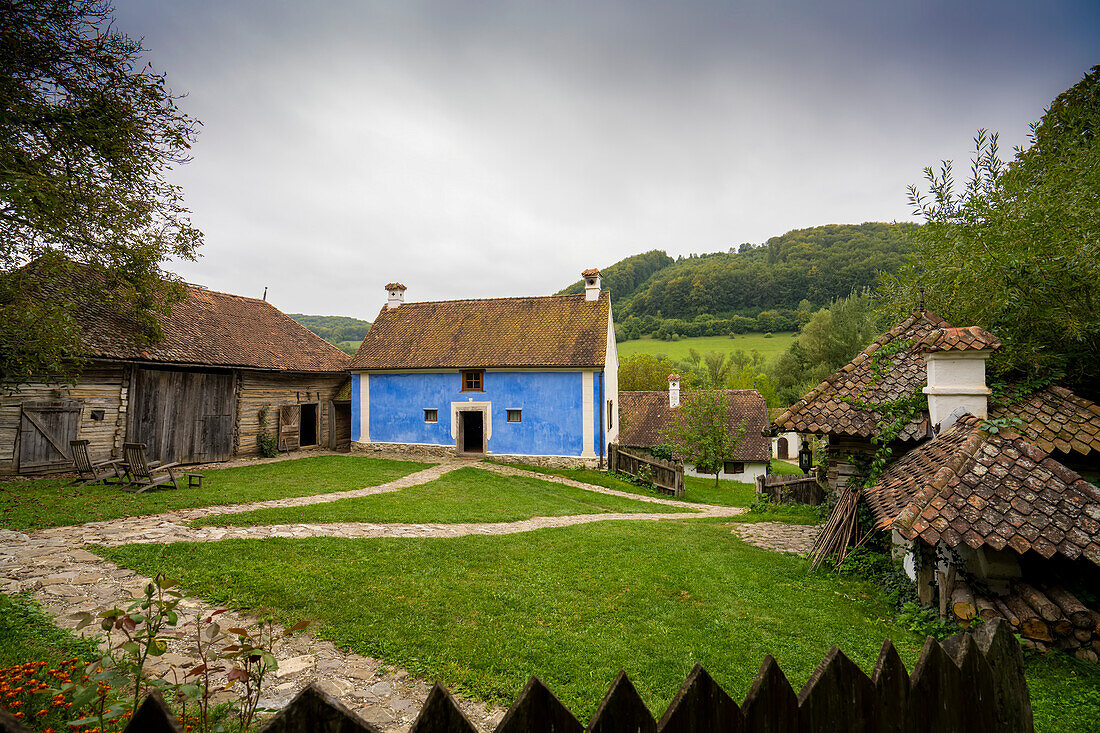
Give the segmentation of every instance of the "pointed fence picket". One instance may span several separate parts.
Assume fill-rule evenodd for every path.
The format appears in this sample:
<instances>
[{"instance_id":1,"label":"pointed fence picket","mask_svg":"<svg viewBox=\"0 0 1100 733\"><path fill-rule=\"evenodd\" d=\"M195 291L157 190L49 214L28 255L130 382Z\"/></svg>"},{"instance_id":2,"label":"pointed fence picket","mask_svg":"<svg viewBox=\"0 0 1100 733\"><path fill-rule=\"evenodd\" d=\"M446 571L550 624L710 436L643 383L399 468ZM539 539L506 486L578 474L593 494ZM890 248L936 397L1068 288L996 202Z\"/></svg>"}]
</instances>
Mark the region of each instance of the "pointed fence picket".
<instances>
[{"instance_id":1,"label":"pointed fence picket","mask_svg":"<svg viewBox=\"0 0 1100 733\"><path fill-rule=\"evenodd\" d=\"M797 695L772 655L767 655L742 706L733 701L701 666L694 667L659 722L655 720L627 675L620 672L586 728L538 678L532 677L496 729L496 733L692 733L711 731L727 733L812 733L830 731L873 733L978 732L1033 733L1034 729L1021 651L1007 624L998 619L940 643L928 638L910 676L890 640L886 640L870 678L836 647L829 652ZM264 726L261 733L375 733L379 730L311 684ZM409 733L477 733L475 728L450 693L436 682ZM182 733L160 694L154 691L145 699L124 733ZM0 708L0 733L28 733L26 728Z\"/></svg>"}]
</instances>

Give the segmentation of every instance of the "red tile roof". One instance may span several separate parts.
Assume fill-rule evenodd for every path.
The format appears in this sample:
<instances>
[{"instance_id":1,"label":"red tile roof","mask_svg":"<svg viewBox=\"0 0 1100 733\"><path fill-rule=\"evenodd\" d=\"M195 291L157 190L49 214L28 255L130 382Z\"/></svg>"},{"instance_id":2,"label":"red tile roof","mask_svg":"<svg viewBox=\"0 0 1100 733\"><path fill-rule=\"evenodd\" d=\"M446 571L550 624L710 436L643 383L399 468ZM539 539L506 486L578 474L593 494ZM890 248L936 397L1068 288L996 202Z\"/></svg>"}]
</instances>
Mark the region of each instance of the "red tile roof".
<instances>
[{"instance_id":1,"label":"red tile roof","mask_svg":"<svg viewBox=\"0 0 1100 733\"><path fill-rule=\"evenodd\" d=\"M388 283L385 287L386 290L407 290L407 287L400 283L394 282L392 283Z\"/></svg>"},{"instance_id":2,"label":"red tile roof","mask_svg":"<svg viewBox=\"0 0 1100 733\"><path fill-rule=\"evenodd\" d=\"M459 368L557 367L561 368L602 367L605 361L610 313L610 293L604 290L596 301L586 301L583 294L575 295L402 303L398 308L383 308L371 326L351 364L352 370Z\"/></svg>"},{"instance_id":3,"label":"red tile roof","mask_svg":"<svg viewBox=\"0 0 1100 733\"><path fill-rule=\"evenodd\" d=\"M670 407L668 391L619 391L620 434L617 441L623 446L650 447L664 443L661 434L671 425L677 414L676 408ZM728 460L759 462L769 461L771 456L771 441L761 433L767 424L767 408L763 397L755 390L726 390L730 431L737 432L745 423L745 431L735 454ZM681 392L681 401L686 402L692 398L692 391Z\"/></svg>"},{"instance_id":4,"label":"red tile roof","mask_svg":"<svg viewBox=\"0 0 1100 733\"><path fill-rule=\"evenodd\" d=\"M882 414L863 405L889 402L908 396L920 390L926 383L926 364L921 345L922 340L934 331L951 326L930 312L916 312L875 341L849 363L829 377L773 421L769 432L775 433L791 431L807 433L855 436L869 438L877 434ZM899 436L902 440L919 440L929 436L927 417L922 415L904 427Z\"/></svg>"},{"instance_id":5,"label":"red tile roof","mask_svg":"<svg viewBox=\"0 0 1100 733\"><path fill-rule=\"evenodd\" d=\"M972 326L963 328L947 327L936 329L925 336L921 342L924 352L995 350L1001 348L1002 342L998 337L977 326Z\"/></svg>"},{"instance_id":6,"label":"red tile roof","mask_svg":"<svg viewBox=\"0 0 1100 733\"><path fill-rule=\"evenodd\" d=\"M888 467L876 484L863 492L882 528L896 529L908 540L918 538L932 544L942 541L953 548L964 544L976 548L984 545L999 550L1009 546L1020 554L1032 550L1047 559L1057 553L1073 559L1081 556L1100 566L1100 490L1036 445L1025 433L1005 430L993 435L982 430L983 421L969 414L931 441L912 450Z\"/></svg>"},{"instance_id":7,"label":"red tile roof","mask_svg":"<svg viewBox=\"0 0 1100 733\"><path fill-rule=\"evenodd\" d=\"M1056 384L1008 405L993 405L990 410L991 418L1008 418L1018 431L1025 434L1034 445L1046 452L1078 453L1084 455L1094 452L1100 452L1100 406Z\"/></svg>"},{"instance_id":8,"label":"red tile roof","mask_svg":"<svg viewBox=\"0 0 1100 733\"><path fill-rule=\"evenodd\" d=\"M582 271L582 276L586 277L599 275L600 270L596 268L590 268Z\"/></svg>"},{"instance_id":9,"label":"red tile roof","mask_svg":"<svg viewBox=\"0 0 1100 733\"><path fill-rule=\"evenodd\" d=\"M145 343L138 336L141 332L135 322L97 298L86 298L72 305L73 318L83 330L82 344L88 356L95 358L179 365L196 365L304 372L342 372L347 370L350 358L334 346L325 341L264 300L218 292L186 284L184 300L171 306L171 313L160 318L164 339L154 344ZM52 281L40 285L44 294L68 298L66 284ZM77 265L70 272L71 286L95 275L87 268Z\"/></svg>"}]
</instances>

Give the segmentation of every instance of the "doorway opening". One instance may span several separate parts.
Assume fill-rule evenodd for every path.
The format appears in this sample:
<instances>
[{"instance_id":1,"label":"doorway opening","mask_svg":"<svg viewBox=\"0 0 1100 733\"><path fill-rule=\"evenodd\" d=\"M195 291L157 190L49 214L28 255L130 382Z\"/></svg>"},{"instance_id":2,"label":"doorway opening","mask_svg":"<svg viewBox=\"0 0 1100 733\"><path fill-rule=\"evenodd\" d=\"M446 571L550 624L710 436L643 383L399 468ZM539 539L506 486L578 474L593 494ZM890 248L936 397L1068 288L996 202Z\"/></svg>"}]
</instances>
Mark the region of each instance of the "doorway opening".
<instances>
[{"instance_id":1,"label":"doorway opening","mask_svg":"<svg viewBox=\"0 0 1100 733\"><path fill-rule=\"evenodd\" d=\"M300 433L300 446L310 446L317 445L318 441L318 431L317 427L318 423L318 404L301 404L301 410Z\"/></svg>"},{"instance_id":2,"label":"doorway opening","mask_svg":"<svg viewBox=\"0 0 1100 733\"><path fill-rule=\"evenodd\" d=\"M777 442L777 458L784 460L789 459L789 443L787 437L780 437Z\"/></svg>"},{"instance_id":3,"label":"doorway opening","mask_svg":"<svg viewBox=\"0 0 1100 733\"><path fill-rule=\"evenodd\" d=\"M479 410L464 410L459 412L460 422L459 449L465 453L484 453L485 449L484 440L484 413Z\"/></svg>"}]
</instances>

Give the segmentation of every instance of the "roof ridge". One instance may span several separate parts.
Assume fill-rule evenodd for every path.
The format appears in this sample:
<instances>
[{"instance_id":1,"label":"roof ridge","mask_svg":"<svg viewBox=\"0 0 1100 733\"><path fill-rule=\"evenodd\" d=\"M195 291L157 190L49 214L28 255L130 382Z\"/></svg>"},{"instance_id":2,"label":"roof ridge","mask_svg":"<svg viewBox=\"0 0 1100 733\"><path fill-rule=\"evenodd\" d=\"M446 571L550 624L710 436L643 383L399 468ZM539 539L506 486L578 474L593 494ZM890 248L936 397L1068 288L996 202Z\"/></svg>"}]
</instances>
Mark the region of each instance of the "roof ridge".
<instances>
[{"instance_id":1,"label":"roof ridge","mask_svg":"<svg viewBox=\"0 0 1100 733\"><path fill-rule=\"evenodd\" d=\"M425 305L445 303L490 302L495 301L518 300L531 300L535 299L544 300L559 298L564 299L568 298L575 299L586 297L584 293L578 294L564 294L542 295L520 296L506 296L491 298L464 298L422 301L414 301L402 302L398 308L389 308L382 306L383 311L388 310L397 310L406 306ZM601 297L610 290L600 290Z\"/></svg>"}]
</instances>

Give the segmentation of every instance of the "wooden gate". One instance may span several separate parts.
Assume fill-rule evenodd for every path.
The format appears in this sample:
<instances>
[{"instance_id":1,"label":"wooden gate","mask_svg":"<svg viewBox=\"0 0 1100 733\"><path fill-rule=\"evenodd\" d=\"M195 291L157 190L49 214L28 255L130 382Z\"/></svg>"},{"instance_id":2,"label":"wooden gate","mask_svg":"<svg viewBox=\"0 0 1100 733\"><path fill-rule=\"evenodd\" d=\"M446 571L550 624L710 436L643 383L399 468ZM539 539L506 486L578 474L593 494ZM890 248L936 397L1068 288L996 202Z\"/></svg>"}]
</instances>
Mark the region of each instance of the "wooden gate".
<instances>
[{"instance_id":1,"label":"wooden gate","mask_svg":"<svg viewBox=\"0 0 1100 733\"><path fill-rule=\"evenodd\" d=\"M45 471L72 466L69 442L77 439L81 416L82 400L53 400L22 403L19 436L18 469L20 473Z\"/></svg>"},{"instance_id":2,"label":"wooden gate","mask_svg":"<svg viewBox=\"0 0 1100 733\"><path fill-rule=\"evenodd\" d=\"M234 376L228 372L198 372L167 370L137 369L133 381L128 441L146 443L148 459L186 463L228 460L232 452L235 408L234 399Z\"/></svg>"},{"instance_id":3,"label":"wooden gate","mask_svg":"<svg viewBox=\"0 0 1100 733\"><path fill-rule=\"evenodd\" d=\"M278 445L279 450L286 451L297 450L300 446L301 405L296 404L280 406L278 431L279 439Z\"/></svg>"}]
</instances>

